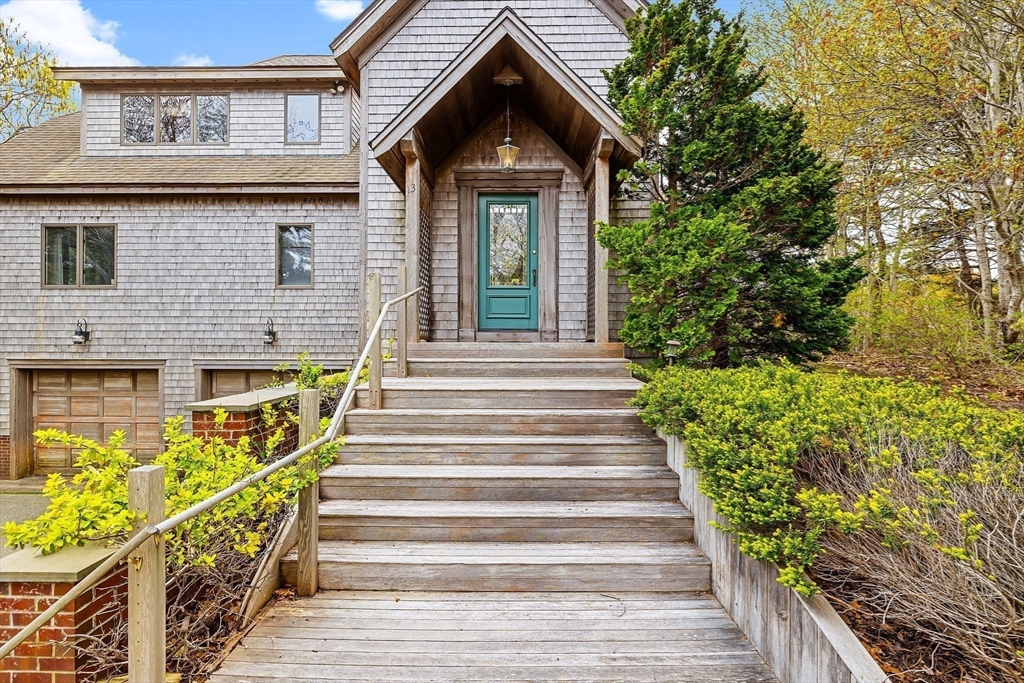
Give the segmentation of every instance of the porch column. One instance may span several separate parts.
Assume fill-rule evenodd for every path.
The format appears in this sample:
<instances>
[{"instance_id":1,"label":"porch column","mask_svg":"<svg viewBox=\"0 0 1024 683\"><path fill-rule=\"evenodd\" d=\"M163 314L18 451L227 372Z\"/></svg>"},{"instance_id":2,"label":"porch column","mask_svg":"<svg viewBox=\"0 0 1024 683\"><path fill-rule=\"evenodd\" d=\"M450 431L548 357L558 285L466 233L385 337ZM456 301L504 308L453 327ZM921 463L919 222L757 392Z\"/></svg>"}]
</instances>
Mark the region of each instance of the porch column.
<instances>
[{"instance_id":1,"label":"porch column","mask_svg":"<svg viewBox=\"0 0 1024 683\"><path fill-rule=\"evenodd\" d=\"M594 260L595 275L594 279L595 285L594 301L595 309L595 343L608 343L610 339L609 314L609 273L605 266L608 260L608 250L602 247L599 243L595 243ZM599 141L595 159L594 176L595 208L594 221L600 223L608 223L610 219L610 157L615 141L605 134Z\"/></svg>"},{"instance_id":2,"label":"porch column","mask_svg":"<svg viewBox=\"0 0 1024 683\"><path fill-rule=\"evenodd\" d=\"M421 181L423 173L421 150L413 133L401 141L401 147L406 159L405 190L405 241L406 291L400 291L399 295L403 294L419 285L420 226L421 218ZM418 297L413 297L405 307L406 314L404 324L405 337L408 343L415 343L419 341ZM399 334L403 325L399 324Z\"/></svg>"}]
</instances>

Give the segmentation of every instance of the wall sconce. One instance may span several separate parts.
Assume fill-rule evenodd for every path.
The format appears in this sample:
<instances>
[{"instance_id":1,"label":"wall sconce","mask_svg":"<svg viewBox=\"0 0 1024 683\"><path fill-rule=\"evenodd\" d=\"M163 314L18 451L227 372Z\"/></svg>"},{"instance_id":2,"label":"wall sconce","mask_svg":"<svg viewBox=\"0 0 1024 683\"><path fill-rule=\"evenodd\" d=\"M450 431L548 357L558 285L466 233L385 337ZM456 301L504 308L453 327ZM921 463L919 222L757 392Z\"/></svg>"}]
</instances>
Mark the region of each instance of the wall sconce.
<instances>
[{"instance_id":1,"label":"wall sconce","mask_svg":"<svg viewBox=\"0 0 1024 683\"><path fill-rule=\"evenodd\" d=\"M83 318L78 320L75 332L72 335L72 341L74 345L83 345L89 341L91 337L91 334L88 330L88 322Z\"/></svg>"},{"instance_id":2,"label":"wall sconce","mask_svg":"<svg viewBox=\"0 0 1024 683\"><path fill-rule=\"evenodd\" d=\"M272 319L268 319L262 336L263 342L267 346L276 342L278 334L274 329Z\"/></svg>"},{"instance_id":3,"label":"wall sconce","mask_svg":"<svg viewBox=\"0 0 1024 683\"><path fill-rule=\"evenodd\" d=\"M332 85L330 89L331 94L334 95L344 93L345 87L341 80L335 80Z\"/></svg>"},{"instance_id":4,"label":"wall sconce","mask_svg":"<svg viewBox=\"0 0 1024 683\"><path fill-rule=\"evenodd\" d=\"M675 340L670 340L666 342L666 349L665 356L668 358L668 362L670 366L674 364L675 359L678 357L679 353L680 342Z\"/></svg>"}]
</instances>

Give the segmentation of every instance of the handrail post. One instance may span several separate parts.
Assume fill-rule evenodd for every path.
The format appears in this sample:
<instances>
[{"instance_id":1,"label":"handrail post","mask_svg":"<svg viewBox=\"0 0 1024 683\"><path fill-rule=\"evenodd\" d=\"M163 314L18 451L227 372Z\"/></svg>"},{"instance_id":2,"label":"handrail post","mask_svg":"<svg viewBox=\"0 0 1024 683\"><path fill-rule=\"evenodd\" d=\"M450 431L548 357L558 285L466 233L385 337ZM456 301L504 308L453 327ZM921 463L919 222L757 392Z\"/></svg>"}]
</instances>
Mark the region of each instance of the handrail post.
<instances>
[{"instance_id":1,"label":"handrail post","mask_svg":"<svg viewBox=\"0 0 1024 683\"><path fill-rule=\"evenodd\" d=\"M166 628L165 549L162 535L156 535L141 544L128 558L128 683L150 683L166 680ZM137 534L147 527L163 522L165 513L165 493L164 468L160 466L143 466L130 470L128 476L128 509L137 514L132 526L133 533Z\"/></svg>"},{"instance_id":2,"label":"handrail post","mask_svg":"<svg viewBox=\"0 0 1024 683\"><path fill-rule=\"evenodd\" d=\"M298 526L297 539L298 552L297 583L297 592L299 596L308 597L315 595L318 589L318 523L319 479L299 490L297 517ZM305 446L315 440L319 434L319 417L320 393L318 389L308 389L300 391L299 400L299 447ZM314 451L309 462L301 465L300 474L302 477L311 470L317 470L317 456Z\"/></svg>"},{"instance_id":3,"label":"handrail post","mask_svg":"<svg viewBox=\"0 0 1024 683\"><path fill-rule=\"evenodd\" d=\"M381 338L382 331L372 339L370 355L369 408L373 410L379 410L382 406L382 382L383 368ZM369 325L371 331L381 312L381 276L379 272L373 272L368 275L368 303Z\"/></svg>"},{"instance_id":4,"label":"handrail post","mask_svg":"<svg viewBox=\"0 0 1024 683\"><path fill-rule=\"evenodd\" d=\"M409 317L409 298L400 302L397 317L396 346L397 377L402 378L407 377L408 371L408 335L410 322ZM404 265L398 268L398 289L400 296L409 292L408 279L408 267Z\"/></svg>"}]
</instances>

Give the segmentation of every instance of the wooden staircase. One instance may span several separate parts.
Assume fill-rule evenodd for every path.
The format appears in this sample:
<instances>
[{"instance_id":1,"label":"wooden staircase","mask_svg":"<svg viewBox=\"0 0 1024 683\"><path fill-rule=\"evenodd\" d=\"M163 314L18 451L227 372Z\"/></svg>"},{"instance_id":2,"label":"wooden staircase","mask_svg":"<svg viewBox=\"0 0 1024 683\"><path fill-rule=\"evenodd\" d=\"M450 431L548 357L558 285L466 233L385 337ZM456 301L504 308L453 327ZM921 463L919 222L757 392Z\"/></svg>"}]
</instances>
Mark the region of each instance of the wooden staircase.
<instances>
[{"instance_id":1,"label":"wooden staircase","mask_svg":"<svg viewBox=\"0 0 1024 683\"><path fill-rule=\"evenodd\" d=\"M620 345L568 344L429 344L410 346L410 378L384 378L382 410L369 410L365 388L345 421L348 434L341 461L323 472L321 481L319 582L327 590L506 591L641 591L698 592L710 589L710 563L692 544L692 516L678 501L678 478L665 464L665 446L626 404L641 385L628 374ZM285 579L293 582L297 564L292 556L284 564Z\"/></svg>"},{"instance_id":2,"label":"wooden staircase","mask_svg":"<svg viewBox=\"0 0 1024 683\"><path fill-rule=\"evenodd\" d=\"M409 378L383 380L383 410L358 408L346 416L347 439L338 463L321 473L319 517L319 594L271 607L210 679L211 683L360 682L572 681L587 682L776 681L774 677L710 591L710 563L693 543L693 517L678 501L678 478L666 465L666 448L625 403L640 385L628 376L620 345L568 344L429 344L410 346ZM281 564L286 581L296 582L297 561L294 553ZM359 406L368 405L365 391L358 396Z\"/></svg>"}]
</instances>

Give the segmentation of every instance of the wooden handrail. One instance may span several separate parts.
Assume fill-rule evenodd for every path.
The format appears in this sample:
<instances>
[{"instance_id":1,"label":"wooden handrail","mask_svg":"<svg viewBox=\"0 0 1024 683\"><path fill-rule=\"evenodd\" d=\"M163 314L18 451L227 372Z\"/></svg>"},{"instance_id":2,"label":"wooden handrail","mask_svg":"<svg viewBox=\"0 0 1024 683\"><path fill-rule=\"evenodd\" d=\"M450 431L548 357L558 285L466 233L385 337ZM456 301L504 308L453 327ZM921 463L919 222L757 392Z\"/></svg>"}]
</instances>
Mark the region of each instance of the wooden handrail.
<instances>
[{"instance_id":1,"label":"wooden handrail","mask_svg":"<svg viewBox=\"0 0 1024 683\"><path fill-rule=\"evenodd\" d=\"M167 532L209 510L252 485L265 479L272 474L295 463L303 457L337 438L349 405L354 397L360 374L365 366L375 342L379 337L387 314L391 307L424 291L426 287L420 287L388 301L383 305L361 355L351 372L351 376L328 429L324 435L297 450L188 509L155 525L148 525L131 538L114 553L0 648L0 660L9 655L39 629L49 622L75 599L94 586L111 570L149 539ZM373 365L380 366L382 360L378 357Z\"/></svg>"}]
</instances>

